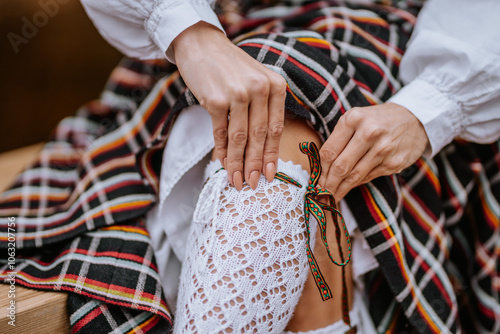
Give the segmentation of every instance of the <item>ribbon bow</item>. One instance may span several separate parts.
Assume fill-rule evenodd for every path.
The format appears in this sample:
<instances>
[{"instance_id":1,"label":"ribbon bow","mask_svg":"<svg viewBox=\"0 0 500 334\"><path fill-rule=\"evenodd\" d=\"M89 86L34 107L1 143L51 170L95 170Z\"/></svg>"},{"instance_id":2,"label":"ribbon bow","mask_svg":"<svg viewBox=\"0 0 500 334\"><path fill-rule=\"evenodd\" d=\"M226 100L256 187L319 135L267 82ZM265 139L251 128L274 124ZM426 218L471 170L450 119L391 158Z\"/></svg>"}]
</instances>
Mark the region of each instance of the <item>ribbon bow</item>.
<instances>
[{"instance_id":1,"label":"ribbon bow","mask_svg":"<svg viewBox=\"0 0 500 334\"><path fill-rule=\"evenodd\" d=\"M310 242L310 220L312 215L315 218L319 226L321 234L321 238L330 259L335 265L342 267L342 276L343 284L342 299L343 321L351 328L345 333L356 333L356 327L351 327L347 299L347 292L345 274L345 266L350 262L351 256L351 247L350 238L343 217L337 208L335 200L331 192L317 185L322 170L318 148L313 142L302 142L299 146L302 153L308 155L311 173L305 196L304 207L304 211L307 230L307 240L306 251L310 269L320 292L321 298L325 301L332 298L332 293L321 272L311 249ZM331 254L326 235L326 223L327 223L325 210L331 212L336 231L336 239L340 256L340 262L334 260ZM348 251L347 259L345 261L341 245L341 223L343 228L343 232L347 241ZM302 187L301 185L283 173L277 173L275 177L276 179ZM326 204L317 200L318 196L326 196Z\"/></svg>"},{"instance_id":2,"label":"ribbon bow","mask_svg":"<svg viewBox=\"0 0 500 334\"><path fill-rule=\"evenodd\" d=\"M336 265L344 267L348 264L351 258L351 247L349 235L343 217L336 207L336 204L332 194L327 190L318 186L317 184L321 174L322 168L320 163L318 147L313 143L304 142L300 144L300 149L303 153L308 155L311 170L311 174L305 195L304 211L308 235L307 253L311 270L321 294L323 300L327 300L331 298L331 291L324 279L314 257L310 247L310 220L311 214L316 219L321 231L321 238L331 261ZM336 230L336 237L341 259L341 262L334 260L331 254L326 235L326 210L331 212ZM342 223L344 232L348 247L348 257L345 261L341 245L341 233L339 219ZM326 196L328 205L317 200L317 196Z\"/></svg>"}]
</instances>

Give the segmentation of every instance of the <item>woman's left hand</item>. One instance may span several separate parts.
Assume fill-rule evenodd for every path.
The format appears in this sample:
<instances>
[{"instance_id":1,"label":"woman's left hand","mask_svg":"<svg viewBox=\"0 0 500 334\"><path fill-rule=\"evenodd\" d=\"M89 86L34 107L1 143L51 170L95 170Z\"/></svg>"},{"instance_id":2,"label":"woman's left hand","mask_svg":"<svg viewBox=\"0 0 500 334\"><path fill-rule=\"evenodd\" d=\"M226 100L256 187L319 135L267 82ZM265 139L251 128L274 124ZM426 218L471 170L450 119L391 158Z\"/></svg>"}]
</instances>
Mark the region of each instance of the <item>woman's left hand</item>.
<instances>
[{"instance_id":1,"label":"woman's left hand","mask_svg":"<svg viewBox=\"0 0 500 334\"><path fill-rule=\"evenodd\" d=\"M320 150L321 161L323 172L318 184L331 191L337 201L343 198L349 191L355 187L368 182L378 177L398 173L415 162L423 153L429 142L423 126L420 122L408 109L393 103L385 103L380 105L350 109L340 118L335 128Z\"/></svg>"}]
</instances>

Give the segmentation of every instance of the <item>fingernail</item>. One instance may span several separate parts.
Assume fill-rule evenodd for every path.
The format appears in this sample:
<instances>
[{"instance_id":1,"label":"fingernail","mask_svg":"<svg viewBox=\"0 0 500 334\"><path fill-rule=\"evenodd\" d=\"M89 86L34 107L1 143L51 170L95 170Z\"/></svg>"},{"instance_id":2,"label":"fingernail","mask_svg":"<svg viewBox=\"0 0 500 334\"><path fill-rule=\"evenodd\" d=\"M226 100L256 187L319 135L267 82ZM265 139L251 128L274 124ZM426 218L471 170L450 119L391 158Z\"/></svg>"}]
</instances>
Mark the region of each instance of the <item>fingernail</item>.
<instances>
[{"instance_id":1,"label":"fingernail","mask_svg":"<svg viewBox=\"0 0 500 334\"><path fill-rule=\"evenodd\" d=\"M276 171L275 163L271 162L266 165L266 179L270 182L272 182L274 178Z\"/></svg>"},{"instance_id":2,"label":"fingernail","mask_svg":"<svg viewBox=\"0 0 500 334\"><path fill-rule=\"evenodd\" d=\"M226 169L226 166L227 158L226 156L223 160L222 166L223 164L224 169Z\"/></svg>"},{"instance_id":3,"label":"fingernail","mask_svg":"<svg viewBox=\"0 0 500 334\"><path fill-rule=\"evenodd\" d=\"M231 186L233 186L233 175L228 172L227 174L228 178L228 181Z\"/></svg>"},{"instance_id":4,"label":"fingernail","mask_svg":"<svg viewBox=\"0 0 500 334\"><path fill-rule=\"evenodd\" d=\"M250 187L254 190L256 189L260 178L260 172L256 171L254 171L250 174L249 183Z\"/></svg>"},{"instance_id":5,"label":"fingernail","mask_svg":"<svg viewBox=\"0 0 500 334\"><path fill-rule=\"evenodd\" d=\"M243 186L243 181L242 174L240 171L236 171L233 175L233 183L237 190L241 190Z\"/></svg>"}]
</instances>

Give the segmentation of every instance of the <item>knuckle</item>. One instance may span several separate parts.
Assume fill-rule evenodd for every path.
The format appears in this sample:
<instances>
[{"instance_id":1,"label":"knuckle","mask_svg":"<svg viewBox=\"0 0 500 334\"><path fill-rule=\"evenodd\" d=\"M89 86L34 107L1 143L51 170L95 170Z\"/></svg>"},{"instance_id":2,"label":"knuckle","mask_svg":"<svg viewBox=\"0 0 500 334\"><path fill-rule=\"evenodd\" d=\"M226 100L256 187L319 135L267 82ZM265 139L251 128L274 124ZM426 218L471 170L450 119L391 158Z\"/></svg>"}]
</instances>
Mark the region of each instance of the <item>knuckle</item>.
<instances>
[{"instance_id":1,"label":"knuckle","mask_svg":"<svg viewBox=\"0 0 500 334\"><path fill-rule=\"evenodd\" d=\"M270 161L278 158L279 152L279 147L267 147L267 144L264 150L264 156L266 161Z\"/></svg>"},{"instance_id":2,"label":"knuckle","mask_svg":"<svg viewBox=\"0 0 500 334\"><path fill-rule=\"evenodd\" d=\"M351 172L348 177L347 179L349 183L354 184L358 184L362 180L362 176L361 173L357 172Z\"/></svg>"},{"instance_id":3,"label":"knuckle","mask_svg":"<svg viewBox=\"0 0 500 334\"><path fill-rule=\"evenodd\" d=\"M278 74L273 72L273 74L271 77L271 84L273 88L273 91L279 93L279 92L283 92L283 94L286 90L287 85L286 81L282 76Z\"/></svg>"},{"instance_id":4,"label":"knuckle","mask_svg":"<svg viewBox=\"0 0 500 334\"><path fill-rule=\"evenodd\" d=\"M397 173L398 173L403 169L404 165L404 159L399 157L393 157L391 160L386 163L386 167L390 174Z\"/></svg>"},{"instance_id":5,"label":"knuckle","mask_svg":"<svg viewBox=\"0 0 500 334\"><path fill-rule=\"evenodd\" d=\"M222 158L226 157L227 153L226 147L224 146L216 145L214 148L214 154L219 157Z\"/></svg>"},{"instance_id":6,"label":"knuckle","mask_svg":"<svg viewBox=\"0 0 500 334\"><path fill-rule=\"evenodd\" d=\"M243 172L243 161L241 160L236 160L238 161L228 162L227 166L228 172L232 174L237 171L239 171Z\"/></svg>"},{"instance_id":7,"label":"knuckle","mask_svg":"<svg viewBox=\"0 0 500 334\"><path fill-rule=\"evenodd\" d=\"M228 136L228 132L227 128L218 128L213 131L214 139L217 141L227 141Z\"/></svg>"},{"instance_id":8,"label":"knuckle","mask_svg":"<svg viewBox=\"0 0 500 334\"><path fill-rule=\"evenodd\" d=\"M255 127L251 130L251 137L254 138L261 139L265 139L266 136L268 132L267 124L262 124Z\"/></svg>"},{"instance_id":9,"label":"knuckle","mask_svg":"<svg viewBox=\"0 0 500 334\"><path fill-rule=\"evenodd\" d=\"M332 149L328 148L322 148L320 151L320 157L322 161L327 162L331 162L335 159L337 155L336 154Z\"/></svg>"},{"instance_id":10,"label":"knuckle","mask_svg":"<svg viewBox=\"0 0 500 334\"><path fill-rule=\"evenodd\" d=\"M374 139L379 137L383 134L384 130L384 129L375 124L372 124L365 126L362 133L365 139Z\"/></svg>"},{"instance_id":11,"label":"knuckle","mask_svg":"<svg viewBox=\"0 0 500 334\"><path fill-rule=\"evenodd\" d=\"M380 145L377 150L377 154L383 156L387 156L392 153L396 149L396 145L393 143L387 143Z\"/></svg>"},{"instance_id":12,"label":"knuckle","mask_svg":"<svg viewBox=\"0 0 500 334\"><path fill-rule=\"evenodd\" d=\"M244 162L245 160L243 156L241 155L232 155L227 157L227 161L228 169L233 170L231 171L242 170L243 168Z\"/></svg>"},{"instance_id":13,"label":"knuckle","mask_svg":"<svg viewBox=\"0 0 500 334\"><path fill-rule=\"evenodd\" d=\"M325 188L333 193L335 189L335 185L329 178L325 183L324 189Z\"/></svg>"},{"instance_id":14,"label":"knuckle","mask_svg":"<svg viewBox=\"0 0 500 334\"><path fill-rule=\"evenodd\" d=\"M349 169L347 164L343 162L338 162L334 164L333 169L338 176L343 177L347 176Z\"/></svg>"},{"instance_id":15,"label":"knuckle","mask_svg":"<svg viewBox=\"0 0 500 334\"><path fill-rule=\"evenodd\" d=\"M351 172L347 178L348 181L352 183L355 183L361 180L361 174L357 172Z\"/></svg>"},{"instance_id":16,"label":"knuckle","mask_svg":"<svg viewBox=\"0 0 500 334\"><path fill-rule=\"evenodd\" d=\"M248 166L254 167L257 166L259 170L261 169L262 161L262 156L258 154L257 155L253 154L245 157L245 164ZM253 169L255 168L250 168Z\"/></svg>"},{"instance_id":17,"label":"knuckle","mask_svg":"<svg viewBox=\"0 0 500 334\"><path fill-rule=\"evenodd\" d=\"M231 140L235 143L239 145L244 145L246 142L247 138L247 134L245 131L239 130L241 131L235 131L235 132L231 134Z\"/></svg>"},{"instance_id":18,"label":"knuckle","mask_svg":"<svg viewBox=\"0 0 500 334\"><path fill-rule=\"evenodd\" d=\"M263 95L268 95L270 90L270 85L266 77L265 79L254 79L251 81L251 85L252 89L256 94Z\"/></svg>"},{"instance_id":19,"label":"knuckle","mask_svg":"<svg viewBox=\"0 0 500 334\"><path fill-rule=\"evenodd\" d=\"M237 102L243 103L247 103L249 101L249 97L248 93L246 89L241 87L234 87L231 93L231 94Z\"/></svg>"},{"instance_id":20,"label":"knuckle","mask_svg":"<svg viewBox=\"0 0 500 334\"><path fill-rule=\"evenodd\" d=\"M344 121L346 125L354 127L357 126L362 119L362 108L358 107L355 107L351 109L340 119L344 118Z\"/></svg>"},{"instance_id":21,"label":"knuckle","mask_svg":"<svg viewBox=\"0 0 500 334\"><path fill-rule=\"evenodd\" d=\"M270 125L268 129L268 135L273 138L280 138L283 132L284 128L284 122L280 122L275 122L271 124Z\"/></svg>"},{"instance_id":22,"label":"knuckle","mask_svg":"<svg viewBox=\"0 0 500 334\"><path fill-rule=\"evenodd\" d=\"M215 112L213 111L227 110L229 105L227 99L226 99L222 97L212 96L211 98L205 99L201 102L200 101L201 105L211 113Z\"/></svg>"}]
</instances>

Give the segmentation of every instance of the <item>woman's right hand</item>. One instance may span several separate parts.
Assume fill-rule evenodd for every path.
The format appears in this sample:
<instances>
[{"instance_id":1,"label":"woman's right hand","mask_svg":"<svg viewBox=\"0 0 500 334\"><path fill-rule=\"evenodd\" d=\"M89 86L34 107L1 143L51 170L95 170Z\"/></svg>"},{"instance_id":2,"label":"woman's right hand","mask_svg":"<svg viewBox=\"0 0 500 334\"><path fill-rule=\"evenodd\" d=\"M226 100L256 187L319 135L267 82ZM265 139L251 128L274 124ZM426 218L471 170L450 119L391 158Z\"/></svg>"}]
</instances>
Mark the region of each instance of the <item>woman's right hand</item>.
<instances>
[{"instance_id":1,"label":"woman's right hand","mask_svg":"<svg viewBox=\"0 0 500 334\"><path fill-rule=\"evenodd\" d=\"M279 145L284 123L284 108L286 93L286 83L282 76L264 66L235 45L217 28L205 22L199 22L182 32L172 43L176 63L183 79L201 105L208 111L212 118L215 147L215 154L228 172L229 181L240 191L244 180L255 190L262 171L270 182L275 177L279 153Z\"/></svg>"}]
</instances>

